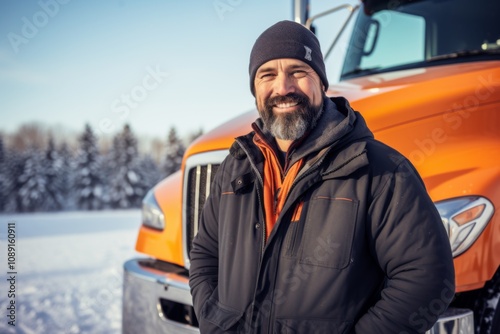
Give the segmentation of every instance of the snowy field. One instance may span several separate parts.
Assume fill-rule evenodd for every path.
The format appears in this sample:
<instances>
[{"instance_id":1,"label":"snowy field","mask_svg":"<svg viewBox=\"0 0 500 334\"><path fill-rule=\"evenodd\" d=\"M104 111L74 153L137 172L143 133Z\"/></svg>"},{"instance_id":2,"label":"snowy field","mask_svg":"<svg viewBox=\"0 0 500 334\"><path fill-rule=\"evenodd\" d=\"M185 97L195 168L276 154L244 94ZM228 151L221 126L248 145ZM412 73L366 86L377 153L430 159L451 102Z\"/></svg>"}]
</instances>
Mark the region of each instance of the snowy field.
<instances>
[{"instance_id":1,"label":"snowy field","mask_svg":"<svg viewBox=\"0 0 500 334\"><path fill-rule=\"evenodd\" d=\"M47 334L64 334L77 333L108 334L121 333L122 263L135 255L134 247L140 220L140 210L52 213L8 215L0 215L0 333ZM9 324L11 311L7 309L13 301L15 305L15 327ZM9 250L9 240L13 235L15 231L15 247ZM8 252L14 250L16 254L8 258Z\"/></svg>"}]
</instances>

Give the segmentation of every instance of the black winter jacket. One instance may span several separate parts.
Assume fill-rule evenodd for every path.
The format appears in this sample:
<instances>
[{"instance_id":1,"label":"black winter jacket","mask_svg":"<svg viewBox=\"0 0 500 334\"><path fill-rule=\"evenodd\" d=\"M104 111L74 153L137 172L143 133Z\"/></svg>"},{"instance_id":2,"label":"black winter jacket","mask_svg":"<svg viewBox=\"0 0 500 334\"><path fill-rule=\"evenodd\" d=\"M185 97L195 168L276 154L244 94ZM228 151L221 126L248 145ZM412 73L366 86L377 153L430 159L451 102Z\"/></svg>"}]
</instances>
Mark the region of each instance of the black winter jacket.
<instances>
[{"instance_id":1,"label":"black winter jacket","mask_svg":"<svg viewBox=\"0 0 500 334\"><path fill-rule=\"evenodd\" d=\"M360 114L352 110L347 101L341 97L326 100L323 114L318 124L307 137L288 157L292 162L303 157L306 161L291 189L280 216L266 243L262 197L262 155L252 141L253 133L238 138L218 171L209 197L204 208L198 233L194 240L191 254L190 283L194 306L202 333L356 333L361 334L422 333L429 329L447 307L454 295L454 270L449 242L439 215L414 167L399 153L374 139ZM299 222L290 222L293 209L299 201L304 203ZM339 110L342 116L337 122Z\"/></svg>"}]
</instances>

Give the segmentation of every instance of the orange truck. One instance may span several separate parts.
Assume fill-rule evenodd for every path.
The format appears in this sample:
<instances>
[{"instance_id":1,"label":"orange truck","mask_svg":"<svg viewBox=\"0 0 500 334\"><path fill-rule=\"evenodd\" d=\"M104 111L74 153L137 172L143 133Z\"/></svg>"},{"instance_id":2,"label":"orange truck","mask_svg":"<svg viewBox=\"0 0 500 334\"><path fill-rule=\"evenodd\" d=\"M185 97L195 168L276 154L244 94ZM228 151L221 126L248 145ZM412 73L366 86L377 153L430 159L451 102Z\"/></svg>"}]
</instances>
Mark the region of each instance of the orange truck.
<instances>
[{"instance_id":1,"label":"orange truck","mask_svg":"<svg viewBox=\"0 0 500 334\"><path fill-rule=\"evenodd\" d=\"M317 16L309 17L309 1L295 0L293 4L294 19L308 27L314 26L317 19L328 20L328 14L347 9L346 21L338 34L346 37L345 55L338 82L330 86L327 95L346 97L354 108L362 113L376 138L397 149L412 161L421 175L446 227L453 253L456 276L456 291L442 291L454 294L454 301L428 333L500 334L500 215L497 211L500 203L500 0L365 0L359 3L338 6ZM210 191L210 184L235 137L250 131L250 125L257 116L257 111L250 111L235 118L197 139L186 151L181 170L161 181L144 197L142 222L135 249L144 256L127 261L124 265L123 318L123 333L198 333L197 320L193 310L188 281L189 253L203 205ZM434 303L418 310L420 318L443 310L444 304L437 298Z\"/></svg>"}]
</instances>

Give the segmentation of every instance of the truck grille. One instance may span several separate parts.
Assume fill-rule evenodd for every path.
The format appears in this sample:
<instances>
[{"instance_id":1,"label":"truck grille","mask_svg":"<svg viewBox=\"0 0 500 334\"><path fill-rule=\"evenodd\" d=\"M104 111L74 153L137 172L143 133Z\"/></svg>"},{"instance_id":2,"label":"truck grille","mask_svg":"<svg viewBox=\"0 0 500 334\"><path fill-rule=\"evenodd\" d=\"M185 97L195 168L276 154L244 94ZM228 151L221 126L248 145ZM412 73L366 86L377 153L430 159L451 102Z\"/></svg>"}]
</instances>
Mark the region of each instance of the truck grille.
<instances>
[{"instance_id":1,"label":"truck grille","mask_svg":"<svg viewBox=\"0 0 500 334\"><path fill-rule=\"evenodd\" d=\"M186 198L185 207L187 242L187 253L188 257L192 246L192 242L194 237L198 231L199 222L204 204L210 192L210 187L218 168L219 168L220 164L208 164L204 165L197 165L189 169L187 176Z\"/></svg>"}]
</instances>

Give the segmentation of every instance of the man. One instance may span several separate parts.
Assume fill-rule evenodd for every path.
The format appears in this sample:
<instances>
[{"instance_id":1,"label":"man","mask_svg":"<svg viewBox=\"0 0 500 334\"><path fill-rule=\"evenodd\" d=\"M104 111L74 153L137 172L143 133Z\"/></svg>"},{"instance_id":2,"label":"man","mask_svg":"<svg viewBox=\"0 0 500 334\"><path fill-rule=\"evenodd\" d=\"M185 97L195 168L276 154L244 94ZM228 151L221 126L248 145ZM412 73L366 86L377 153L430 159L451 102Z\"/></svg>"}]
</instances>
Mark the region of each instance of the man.
<instances>
[{"instance_id":1,"label":"man","mask_svg":"<svg viewBox=\"0 0 500 334\"><path fill-rule=\"evenodd\" d=\"M294 22L282 21L267 29L256 41L251 53L249 69L251 90L255 97L260 117L253 125L254 131L237 139L218 171L201 219L199 232L194 240L191 255L190 284L201 333L422 333L429 329L449 304L454 293L454 270L449 242L440 218L417 173L408 160L392 149L374 139L360 114L354 111L343 97L326 98L328 82L318 40L309 30Z\"/></svg>"}]
</instances>

